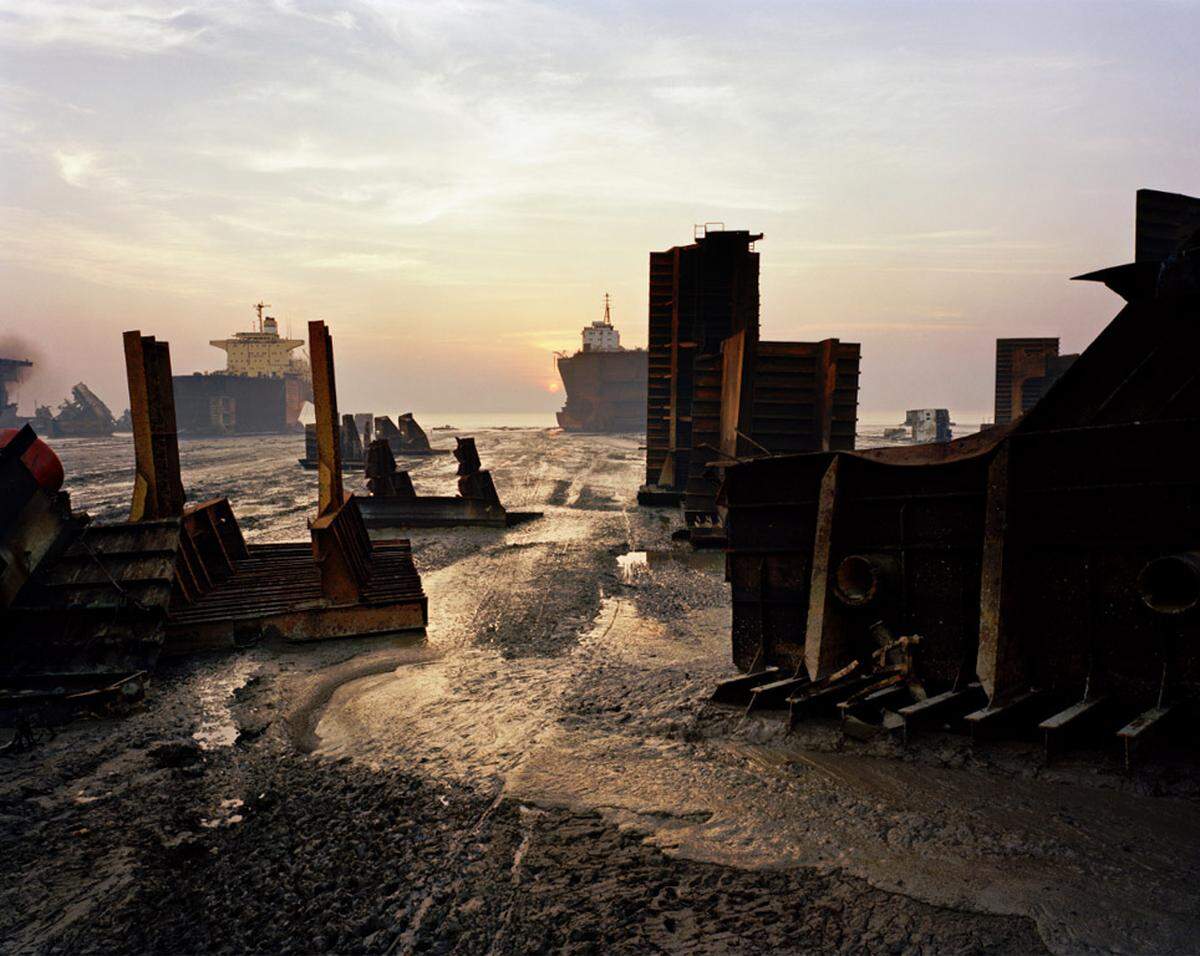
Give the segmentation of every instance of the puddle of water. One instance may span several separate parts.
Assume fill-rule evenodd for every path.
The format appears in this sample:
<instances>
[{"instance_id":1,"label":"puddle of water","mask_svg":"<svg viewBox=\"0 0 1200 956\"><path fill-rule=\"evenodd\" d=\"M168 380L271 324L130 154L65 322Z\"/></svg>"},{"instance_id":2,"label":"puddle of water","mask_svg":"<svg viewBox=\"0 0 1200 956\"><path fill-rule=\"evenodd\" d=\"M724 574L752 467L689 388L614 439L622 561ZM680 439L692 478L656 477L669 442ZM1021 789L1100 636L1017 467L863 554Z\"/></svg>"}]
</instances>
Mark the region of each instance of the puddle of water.
<instances>
[{"instance_id":1,"label":"puddle of water","mask_svg":"<svg viewBox=\"0 0 1200 956\"><path fill-rule=\"evenodd\" d=\"M617 557L618 574L625 583L633 582L640 573L647 573L673 566L684 567L706 573L723 575L725 567L725 557L722 551L696 551L649 550L645 551L632 551Z\"/></svg>"},{"instance_id":2,"label":"puddle of water","mask_svg":"<svg viewBox=\"0 0 1200 956\"><path fill-rule=\"evenodd\" d=\"M206 676L200 679L197 690L202 712L199 724L193 736L203 750L211 750L231 746L237 741L238 729L229 707L229 702L233 694L246 684L258 666L254 661L237 660L230 663L227 669L219 674Z\"/></svg>"}]
</instances>

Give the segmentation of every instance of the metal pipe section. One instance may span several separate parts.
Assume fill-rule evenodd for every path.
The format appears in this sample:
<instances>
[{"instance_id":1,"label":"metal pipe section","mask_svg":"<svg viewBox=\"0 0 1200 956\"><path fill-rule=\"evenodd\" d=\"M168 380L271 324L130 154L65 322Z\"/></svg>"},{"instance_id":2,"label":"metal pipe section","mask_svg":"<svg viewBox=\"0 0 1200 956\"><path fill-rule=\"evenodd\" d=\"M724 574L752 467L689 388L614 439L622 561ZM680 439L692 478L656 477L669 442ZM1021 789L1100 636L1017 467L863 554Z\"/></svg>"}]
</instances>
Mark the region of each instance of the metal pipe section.
<instances>
[{"instance_id":1,"label":"metal pipe section","mask_svg":"<svg viewBox=\"0 0 1200 956\"><path fill-rule=\"evenodd\" d=\"M870 606L882 597L888 580L895 572L894 562L880 556L855 554L843 558L836 569L833 585L834 594L841 603L849 608L856 609Z\"/></svg>"},{"instance_id":2,"label":"metal pipe section","mask_svg":"<svg viewBox=\"0 0 1200 956\"><path fill-rule=\"evenodd\" d=\"M1178 615L1193 610L1200 602L1200 552L1190 551L1159 557L1148 562L1138 576L1137 587L1143 603L1153 612L1164 615Z\"/></svg>"}]
</instances>

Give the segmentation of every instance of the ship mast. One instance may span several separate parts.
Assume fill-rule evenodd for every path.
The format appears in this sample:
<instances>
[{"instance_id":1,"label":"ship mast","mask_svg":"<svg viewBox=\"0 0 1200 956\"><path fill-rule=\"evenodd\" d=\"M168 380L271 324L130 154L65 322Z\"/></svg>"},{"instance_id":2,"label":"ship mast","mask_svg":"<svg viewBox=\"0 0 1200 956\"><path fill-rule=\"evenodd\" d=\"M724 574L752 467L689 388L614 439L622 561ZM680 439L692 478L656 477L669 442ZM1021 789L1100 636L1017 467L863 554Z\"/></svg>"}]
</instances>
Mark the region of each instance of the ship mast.
<instances>
[{"instance_id":1,"label":"ship mast","mask_svg":"<svg viewBox=\"0 0 1200 956\"><path fill-rule=\"evenodd\" d=\"M257 329L258 333L263 331L263 310L272 306L260 300L258 303L253 306L257 314L258 320Z\"/></svg>"},{"instance_id":2,"label":"ship mast","mask_svg":"<svg viewBox=\"0 0 1200 956\"><path fill-rule=\"evenodd\" d=\"M611 326L610 307L610 295L606 292L604 296L604 302L605 302L603 323L607 326Z\"/></svg>"}]
</instances>

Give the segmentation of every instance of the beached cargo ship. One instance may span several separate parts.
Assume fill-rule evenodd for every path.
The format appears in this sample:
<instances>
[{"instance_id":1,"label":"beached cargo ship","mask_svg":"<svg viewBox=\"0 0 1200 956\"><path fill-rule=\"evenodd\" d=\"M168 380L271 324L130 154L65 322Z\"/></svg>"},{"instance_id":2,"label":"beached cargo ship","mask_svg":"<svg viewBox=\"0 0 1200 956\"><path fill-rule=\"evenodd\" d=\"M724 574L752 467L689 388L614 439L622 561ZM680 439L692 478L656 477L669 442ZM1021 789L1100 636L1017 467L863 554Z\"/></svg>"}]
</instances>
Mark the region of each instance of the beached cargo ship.
<instances>
[{"instance_id":1,"label":"beached cargo ship","mask_svg":"<svg viewBox=\"0 0 1200 956\"><path fill-rule=\"evenodd\" d=\"M291 355L305 340L280 337L275 317L263 315L264 303L254 306L258 314L257 328L253 331L236 333L232 338L210 341L211 345L227 352L227 367L223 371L173 376L178 432L184 435L211 436L285 433L303 431L299 418L305 402L312 399L311 373L307 360Z\"/></svg>"},{"instance_id":2,"label":"beached cargo ship","mask_svg":"<svg viewBox=\"0 0 1200 956\"><path fill-rule=\"evenodd\" d=\"M556 365L567 395L566 405L557 414L558 425L567 431L606 432L644 431L646 426L647 372L648 352L644 349L626 349L621 346L619 332L612 326L609 297L606 293L604 319L593 322L582 330L582 348L573 355L556 354Z\"/></svg>"}]
</instances>

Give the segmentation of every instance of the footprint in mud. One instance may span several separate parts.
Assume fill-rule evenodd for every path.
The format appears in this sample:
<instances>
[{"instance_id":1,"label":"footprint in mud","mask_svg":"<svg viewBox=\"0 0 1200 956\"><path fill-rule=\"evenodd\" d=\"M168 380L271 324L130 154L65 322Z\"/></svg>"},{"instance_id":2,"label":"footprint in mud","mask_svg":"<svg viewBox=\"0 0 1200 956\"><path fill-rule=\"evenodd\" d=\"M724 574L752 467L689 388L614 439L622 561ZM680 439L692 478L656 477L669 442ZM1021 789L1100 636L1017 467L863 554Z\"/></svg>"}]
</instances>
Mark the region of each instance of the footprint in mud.
<instances>
[{"instance_id":1,"label":"footprint in mud","mask_svg":"<svg viewBox=\"0 0 1200 956\"><path fill-rule=\"evenodd\" d=\"M566 504L569 490L571 485L571 480L560 479L554 481L554 486L546 500L546 504L561 506Z\"/></svg>"}]
</instances>

